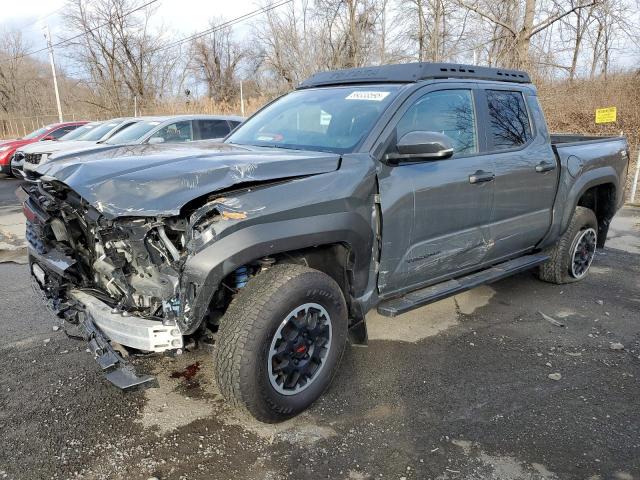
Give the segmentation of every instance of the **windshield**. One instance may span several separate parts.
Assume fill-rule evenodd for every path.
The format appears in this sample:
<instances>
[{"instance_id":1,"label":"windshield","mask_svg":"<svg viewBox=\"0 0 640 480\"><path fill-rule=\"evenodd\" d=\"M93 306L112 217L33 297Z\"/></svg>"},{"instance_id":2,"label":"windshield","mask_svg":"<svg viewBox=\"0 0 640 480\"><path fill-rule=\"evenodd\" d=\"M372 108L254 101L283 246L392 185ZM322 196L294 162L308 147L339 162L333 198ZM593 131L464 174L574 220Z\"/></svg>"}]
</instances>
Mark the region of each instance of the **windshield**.
<instances>
[{"instance_id":1,"label":"windshield","mask_svg":"<svg viewBox=\"0 0 640 480\"><path fill-rule=\"evenodd\" d=\"M332 87L295 91L281 98L255 115L235 130L225 141L236 144L297 149L327 151L338 153L352 152L369 132L378 118L397 93L399 85L370 85L368 86Z\"/></svg>"},{"instance_id":2,"label":"windshield","mask_svg":"<svg viewBox=\"0 0 640 480\"><path fill-rule=\"evenodd\" d=\"M58 140L62 141L77 140L86 135L93 129L99 125L99 123L90 123L92 124L87 124L79 127L75 129L63 136Z\"/></svg>"},{"instance_id":3,"label":"windshield","mask_svg":"<svg viewBox=\"0 0 640 480\"><path fill-rule=\"evenodd\" d=\"M104 142L105 144L117 145L131 143L135 143L152 130L162 123L161 121L142 121L126 128L120 132L114 135Z\"/></svg>"},{"instance_id":4,"label":"windshield","mask_svg":"<svg viewBox=\"0 0 640 480\"><path fill-rule=\"evenodd\" d=\"M38 129L23 137L21 138L26 139L33 139L38 137L46 133L50 128L51 127L43 127L39 129Z\"/></svg>"},{"instance_id":5,"label":"windshield","mask_svg":"<svg viewBox=\"0 0 640 480\"><path fill-rule=\"evenodd\" d=\"M80 140L87 141L97 141L101 139L105 135L118 125L121 123L119 122L106 122L98 126L97 126L83 136Z\"/></svg>"}]
</instances>

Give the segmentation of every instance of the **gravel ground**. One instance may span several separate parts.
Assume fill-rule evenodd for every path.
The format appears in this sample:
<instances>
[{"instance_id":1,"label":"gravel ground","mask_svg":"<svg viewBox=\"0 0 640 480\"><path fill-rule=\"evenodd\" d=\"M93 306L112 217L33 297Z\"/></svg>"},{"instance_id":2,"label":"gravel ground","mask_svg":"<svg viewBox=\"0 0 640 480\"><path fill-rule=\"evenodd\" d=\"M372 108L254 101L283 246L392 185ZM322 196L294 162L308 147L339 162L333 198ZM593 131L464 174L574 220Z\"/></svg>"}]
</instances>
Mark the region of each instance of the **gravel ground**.
<instances>
[{"instance_id":1,"label":"gravel ground","mask_svg":"<svg viewBox=\"0 0 640 480\"><path fill-rule=\"evenodd\" d=\"M640 210L627 208L617 218L612 245L598 255L591 273L583 282L565 286L545 285L528 272L392 319L369 315L371 344L367 347L348 347L339 372L331 388L310 410L294 420L275 426L259 424L232 411L219 395L213 381L212 350L202 349L172 358L158 356L132 359L139 371L154 371L161 387L125 394L108 385L82 342L68 338L32 293L26 265L0 264L0 290L4 309L0 355L0 479L84 478L179 479L274 479L287 478L376 479L640 479L640 258L638 250ZM556 326L540 312L565 325Z\"/></svg>"}]
</instances>

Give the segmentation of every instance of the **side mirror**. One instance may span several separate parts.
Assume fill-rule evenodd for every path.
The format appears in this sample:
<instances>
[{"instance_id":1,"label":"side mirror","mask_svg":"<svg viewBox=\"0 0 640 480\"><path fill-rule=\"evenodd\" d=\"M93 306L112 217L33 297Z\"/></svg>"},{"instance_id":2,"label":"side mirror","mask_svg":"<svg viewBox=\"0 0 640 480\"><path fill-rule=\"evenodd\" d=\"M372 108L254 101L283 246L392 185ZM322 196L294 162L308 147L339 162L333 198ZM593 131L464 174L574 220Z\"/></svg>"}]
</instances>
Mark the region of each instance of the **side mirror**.
<instances>
[{"instance_id":1,"label":"side mirror","mask_svg":"<svg viewBox=\"0 0 640 480\"><path fill-rule=\"evenodd\" d=\"M150 144L158 144L166 142L164 141L166 140L162 137L151 137L148 141L147 143Z\"/></svg>"},{"instance_id":2,"label":"side mirror","mask_svg":"<svg viewBox=\"0 0 640 480\"><path fill-rule=\"evenodd\" d=\"M47 135L40 140L43 141L53 141L57 140L54 136L50 135Z\"/></svg>"},{"instance_id":3,"label":"side mirror","mask_svg":"<svg viewBox=\"0 0 640 480\"><path fill-rule=\"evenodd\" d=\"M425 131L413 131L402 136L397 143L397 152L388 153L385 158L391 163L398 163L402 161L439 160L445 159L451 157L454 151L451 139L445 135L437 132Z\"/></svg>"}]
</instances>

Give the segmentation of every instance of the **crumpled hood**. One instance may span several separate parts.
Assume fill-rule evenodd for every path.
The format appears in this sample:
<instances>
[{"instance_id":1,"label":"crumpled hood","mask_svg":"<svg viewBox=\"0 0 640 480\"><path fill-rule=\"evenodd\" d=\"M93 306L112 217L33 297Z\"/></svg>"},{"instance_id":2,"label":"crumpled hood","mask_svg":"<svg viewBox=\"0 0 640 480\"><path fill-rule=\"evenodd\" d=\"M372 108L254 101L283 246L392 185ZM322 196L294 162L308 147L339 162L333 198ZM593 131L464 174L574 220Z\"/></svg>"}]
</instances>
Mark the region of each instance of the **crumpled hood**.
<instances>
[{"instance_id":1,"label":"crumpled hood","mask_svg":"<svg viewBox=\"0 0 640 480\"><path fill-rule=\"evenodd\" d=\"M340 155L330 153L238 146L219 143L196 142L188 144L162 145L141 145L125 146L80 157L46 163L38 167L37 171L45 181L53 178L67 185L108 217L129 216L169 216L178 214L182 206L195 198L240 184L282 179L331 172L339 167Z\"/></svg>"}]
</instances>

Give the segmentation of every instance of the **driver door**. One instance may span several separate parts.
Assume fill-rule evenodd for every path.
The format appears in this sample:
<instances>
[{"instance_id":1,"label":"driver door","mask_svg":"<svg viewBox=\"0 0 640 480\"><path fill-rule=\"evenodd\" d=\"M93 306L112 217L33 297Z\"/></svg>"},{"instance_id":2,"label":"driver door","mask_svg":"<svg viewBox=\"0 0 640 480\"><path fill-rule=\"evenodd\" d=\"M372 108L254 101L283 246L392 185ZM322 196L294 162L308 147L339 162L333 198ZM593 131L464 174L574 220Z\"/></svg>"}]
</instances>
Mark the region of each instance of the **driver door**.
<instances>
[{"instance_id":1,"label":"driver door","mask_svg":"<svg viewBox=\"0 0 640 480\"><path fill-rule=\"evenodd\" d=\"M416 161L397 165L382 164L379 174L380 199L383 241L378 280L378 287L382 298L437 282L474 268L483 263L492 245L489 235L489 228L494 200L493 163L490 156L480 154L484 148L484 140L478 132L476 91L473 84L465 83L456 88L449 83L446 90L433 86L420 90L407 102L404 110L399 111L386 153L393 151L397 140L407 133L416 130L438 132L450 138L454 148L453 156L446 159Z\"/></svg>"}]
</instances>

